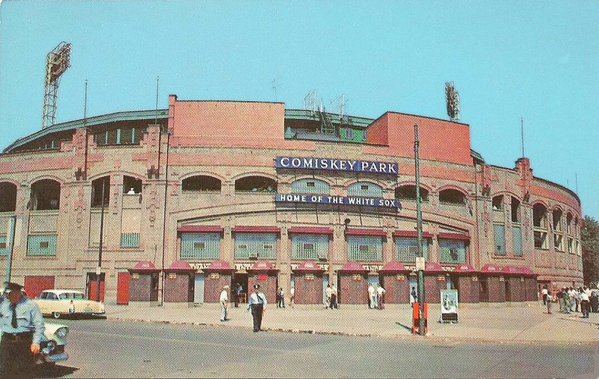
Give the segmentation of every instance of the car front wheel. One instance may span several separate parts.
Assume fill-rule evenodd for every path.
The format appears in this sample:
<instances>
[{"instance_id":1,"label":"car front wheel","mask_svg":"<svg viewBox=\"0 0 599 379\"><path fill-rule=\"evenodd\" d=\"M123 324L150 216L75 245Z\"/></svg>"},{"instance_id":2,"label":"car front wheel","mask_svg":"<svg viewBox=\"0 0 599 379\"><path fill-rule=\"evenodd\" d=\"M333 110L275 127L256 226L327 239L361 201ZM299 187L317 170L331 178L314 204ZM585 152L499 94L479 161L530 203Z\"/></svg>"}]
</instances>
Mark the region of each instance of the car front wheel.
<instances>
[{"instance_id":1,"label":"car front wheel","mask_svg":"<svg viewBox=\"0 0 599 379\"><path fill-rule=\"evenodd\" d=\"M61 313L59 312L53 312L52 315L55 319L59 319L61 317Z\"/></svg>"}]
</instances>

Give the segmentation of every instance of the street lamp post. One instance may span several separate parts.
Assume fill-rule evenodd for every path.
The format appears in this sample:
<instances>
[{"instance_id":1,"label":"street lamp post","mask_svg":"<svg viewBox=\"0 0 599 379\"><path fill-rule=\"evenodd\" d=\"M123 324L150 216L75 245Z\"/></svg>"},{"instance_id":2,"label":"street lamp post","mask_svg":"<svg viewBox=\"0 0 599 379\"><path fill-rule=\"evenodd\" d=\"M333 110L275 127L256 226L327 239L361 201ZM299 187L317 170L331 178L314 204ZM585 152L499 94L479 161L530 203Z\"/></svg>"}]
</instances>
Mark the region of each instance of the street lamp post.
<instances>
[{"instance_id":1,"label":"street lamp post","mask_svg":"<svg viewBox=\"0 0 599 379\"><path fill-rule=\"evenodd\" d=\"M424 313L425 297L424 275L425 263L422 244L422 216L420 190L420 179L419 156L419 135L418 126L416 123L414 126L415 139L414 143L415 159L416 200L417 212L417 235L418 255L416 259L417 277L419 308L419 334L424 336L426 334L425 327Z\"/></svg>"}]
</instances>

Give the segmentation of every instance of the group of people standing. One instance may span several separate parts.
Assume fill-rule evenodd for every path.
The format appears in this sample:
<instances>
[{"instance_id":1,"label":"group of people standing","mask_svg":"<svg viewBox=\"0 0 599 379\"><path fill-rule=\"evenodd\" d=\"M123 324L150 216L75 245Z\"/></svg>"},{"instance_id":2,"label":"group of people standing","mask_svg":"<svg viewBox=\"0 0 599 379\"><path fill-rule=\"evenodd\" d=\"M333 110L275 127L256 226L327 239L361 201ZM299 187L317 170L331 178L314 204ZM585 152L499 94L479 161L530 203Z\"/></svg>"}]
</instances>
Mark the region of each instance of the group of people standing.
<instances>
[{"instance_id":1,"label":"group of people standing","mask_svg":"<svg viewBox=\"0 0 599 379\"><path fill-rule=\"evenodd\" d=\"M380 309L380 310L384 309L384 298L386 291L379 282L376 286L376 288L369 282L368 290L369 308L372 309Z\"/></svg>"},{"instance_id":2,"label":"group of people standing","mask_svg":"<svg viewBox=\"0 0 599 379\"><path fill-rule=\"evenodd\" d=\"M556 293L552 293L551 290L544 286L541 291L543 302L546 305L548 313L551 314L552 303L556 301L559 305L559 311L563 313L570 314L574 312L579 312L579 308L583 318L588 318L590 311L597 312L599 300L599 290L592 290L587 287L580 287L576 289L573 287L564 287L559 289Z\"/></svg>"}]
</instances>

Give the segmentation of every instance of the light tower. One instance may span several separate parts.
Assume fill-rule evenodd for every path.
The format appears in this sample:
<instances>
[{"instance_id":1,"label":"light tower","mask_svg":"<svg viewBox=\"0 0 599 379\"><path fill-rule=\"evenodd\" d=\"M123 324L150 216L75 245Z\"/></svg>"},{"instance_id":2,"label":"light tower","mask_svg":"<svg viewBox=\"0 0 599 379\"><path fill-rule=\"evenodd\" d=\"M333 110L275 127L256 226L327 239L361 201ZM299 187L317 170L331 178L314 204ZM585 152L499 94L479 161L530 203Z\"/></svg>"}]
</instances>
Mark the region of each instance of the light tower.
<instances>
[{"instance_id":1,"label":"light tower","mask_svg":"<svg viewBox=\"0 0 599 379\"><path fill-rule=\"evenodd\" d=\"M63 41L51 51L48 53L47 58L45 82L45 88L43 112L42 124L42 128L46 128L52 126L55 122L55 117L57 105L57 99L59 83L61 75L70 67L70 62L71 44Z\"/></svg>"},{"instance_id":2,"label":"light tower","mask_svg":"<svg viewBox=\"0 0 599 379\"><path fill-rule=\"evenodd\" d=\"M460 100L459 95L455 87L453 82L446 82L445 85L446 101L447 109L447 113L450 118L450 121L460 121Z\"/></svg>"}]
</instances>

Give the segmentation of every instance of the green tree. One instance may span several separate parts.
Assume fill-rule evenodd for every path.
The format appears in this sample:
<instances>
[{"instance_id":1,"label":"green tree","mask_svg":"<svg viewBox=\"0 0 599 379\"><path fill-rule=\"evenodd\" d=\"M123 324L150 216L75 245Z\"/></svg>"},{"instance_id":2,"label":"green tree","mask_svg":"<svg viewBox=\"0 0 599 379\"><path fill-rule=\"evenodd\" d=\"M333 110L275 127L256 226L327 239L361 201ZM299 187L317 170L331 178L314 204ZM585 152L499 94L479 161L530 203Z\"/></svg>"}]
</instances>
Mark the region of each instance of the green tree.
<instances>
[{"instance_id":1,"label":"green tree","mask_svg":"<svg viewBox=\"0 0 599 379\"><path fill-rule=\"evenodd\" d=\"M583 259L583 279L586 284L597 284L599 281L599 224L596 220L589 216L585 216L581 232L582 257Z\"/></svg>"}]
</instances>

